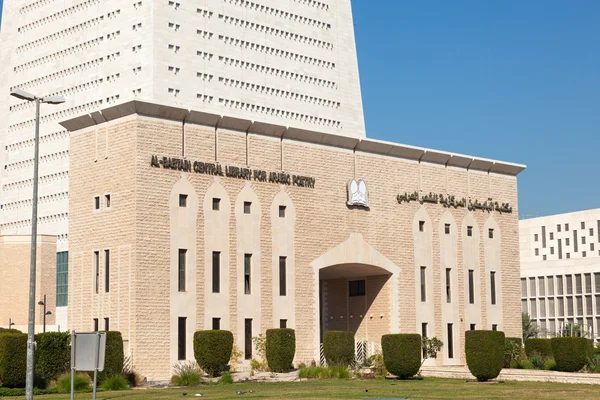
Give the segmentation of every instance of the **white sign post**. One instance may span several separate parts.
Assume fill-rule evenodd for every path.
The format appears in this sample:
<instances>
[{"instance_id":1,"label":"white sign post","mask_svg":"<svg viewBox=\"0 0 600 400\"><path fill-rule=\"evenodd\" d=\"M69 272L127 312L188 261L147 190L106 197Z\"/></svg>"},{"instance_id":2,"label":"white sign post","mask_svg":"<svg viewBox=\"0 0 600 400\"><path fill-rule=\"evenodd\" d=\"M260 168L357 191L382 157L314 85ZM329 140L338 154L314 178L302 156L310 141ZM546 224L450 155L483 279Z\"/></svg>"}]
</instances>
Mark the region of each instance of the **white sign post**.
<instances>
[{"instance_id":1,"label":"white sign post","mask_svg":"<svg viewBox=\"0 0 600 400\"><path fill-rule=\"evenodd\" d=\"M105 358L106 337L106 333L102 332L82 333L77 333L73 331L71 337L71 400L74 400L74 377L76 371L94 371L93 386L93 400L96 400L97 380L97 371L103 371Z\"/></svg>"}]
</instances>

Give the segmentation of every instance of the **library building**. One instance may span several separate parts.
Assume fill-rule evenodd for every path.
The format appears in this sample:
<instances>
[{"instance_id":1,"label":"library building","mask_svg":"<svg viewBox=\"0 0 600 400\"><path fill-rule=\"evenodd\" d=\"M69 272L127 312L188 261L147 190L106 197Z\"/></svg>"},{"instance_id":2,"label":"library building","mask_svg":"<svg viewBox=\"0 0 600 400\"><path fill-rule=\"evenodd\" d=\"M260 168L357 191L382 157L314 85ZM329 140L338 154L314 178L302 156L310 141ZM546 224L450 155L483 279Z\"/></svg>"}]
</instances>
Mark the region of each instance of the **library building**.
<instances>
[{"instance_id":1,"label":"library building","mask_svg":"<svg viewBox=\"0 0 600 400\"><path fill-rule=\"evenodd\" d=\"M126 355L130 356L135 369L150 382L170 378L174 364L193 359L193 335L196 330L215 329L231 330L245 361L258 357L252 338L271 328L295 328L297 344L295 363L319 361L322 335L326 330L351 330L371 353L379 348L381 336L390 333L418 333L439 338L445 345L437 359L427 361L439 365L464 365L464 331L470 329L497 329L517 338L521 332L517 176L525 166L381 141L307 131L135 101L102 111L103 119L86 115L61 123L70 133L70 151L68 329L82 331L111 329L122 332Z\"/></svg>"}]
</instances>

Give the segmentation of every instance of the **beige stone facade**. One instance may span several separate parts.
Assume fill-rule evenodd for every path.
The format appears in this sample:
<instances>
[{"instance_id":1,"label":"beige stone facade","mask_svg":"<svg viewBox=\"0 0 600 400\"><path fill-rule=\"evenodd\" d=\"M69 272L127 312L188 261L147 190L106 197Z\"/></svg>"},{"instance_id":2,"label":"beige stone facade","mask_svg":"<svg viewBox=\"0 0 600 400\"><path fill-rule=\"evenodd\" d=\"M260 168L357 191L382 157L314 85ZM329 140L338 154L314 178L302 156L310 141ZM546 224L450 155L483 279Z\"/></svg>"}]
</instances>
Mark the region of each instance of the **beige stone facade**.
<instances>
[{"instance_id":1,"label":"beige stone facade","mask_svg":"<svg viewBox=\"0 0 600 400\"><path fill-rule=\"evenodd\" d=\"M508 336L520 336L519 248L516 174L524 168L520 166L369 140L353 139L307 132L303 135L276 127L241 126L237 122L203 119L203 124L190 122L183 110L156 108L149 117L134 111L106 112L104 118L70 121L69 125L83 128L71 133L69 256L69 328L87 331L108 322L111 330L121 331L136 369L150 380L169 379L173 365L180 361L180 318L185 318L185 358L193 359L192 332L213 327L213 318L219 318L220 328L233 331L237 347L244 351L247 325L251 326L253 336L284 323L297 331L296 362L318 360L320 335L328 329L354 330L358 339L377 344L384 333L421 333L426 323L426 335L440 338L446 345L436 362L443 365L464 364L464 331L471 328L504 330ZM369 208L347 205L348 180L362 179L368 186ZM191 172L151 164L154 156L190 160ZM465 204L442 205L431 193L455 197L477 205L472 209ZM291 173L291 184L269 183L270 171ZM252 169L249 179L226 176L230 166ZM223 176L206 173L195 162L218 164L223 168ZM220 260L218 294L213 286L213 256ZM182 248L185 259L184 291L180 286L178 262ZM365 280L359 296L349 296L350 281ZM398 195L416 192L421 201L399 201ZM280 273L282 261L285 269L285 296L281 296ZM314 188L310 181L294 180L293 175L314 178ZM492 199L500 204L486 209L481 204ZM109 260L109 287L105 276L107 256ZM180 205L180 195L186 195L185 207ZM265 170L267 181L259 180ZM421 287L421 272L426 284Z\"/></svg>"},{"instance_id":2,"label":"beige stone facade","mask_svg":"<svg viewBox=\"0 0 600 400\"><path fill-rule=\"evenodd\" d=\"M31 236L20 236L0 236L0 327L9 327L9 321L14 323L13 328L26 332L28 321L29 288L31 245ZM47 310L53 313L46 317L47 330L56 330L55 322L56 270L56 236L39 235L37 239L36 270L36 303L35 316L36 332L41 332L43 328L43 307L36 304L46 296Z\"/></svg>"}]
</instances>

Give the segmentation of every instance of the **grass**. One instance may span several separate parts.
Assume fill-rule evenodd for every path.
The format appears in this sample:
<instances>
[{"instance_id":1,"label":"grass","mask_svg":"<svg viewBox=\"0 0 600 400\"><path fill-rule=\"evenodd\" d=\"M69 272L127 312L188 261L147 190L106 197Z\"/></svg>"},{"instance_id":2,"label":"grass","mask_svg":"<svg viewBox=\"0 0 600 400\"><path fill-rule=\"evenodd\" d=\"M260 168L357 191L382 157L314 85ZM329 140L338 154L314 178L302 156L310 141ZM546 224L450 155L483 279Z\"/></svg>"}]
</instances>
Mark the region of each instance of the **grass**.
<instances>
[{"instance_id":1,"label":"grass","mask_svg":"<svg viewBox=\"0 0 600 400\"><path fill-rule=\"evenodd\" d=\"M193 397L195 393L202 393L204 398L217 399L225 399L236 398L238 391L246 392L242 398L279 399L299 398L304 399L360 399L384 397L408 398L412 400L423 399L505 399L509 400L560 399L575 398L579 400L598 399L598 386L583 385L529 382L507 382L495 384L468 383L463 380L427 378L422 380L401 381L380 379L372 380L325 380L279 383L250 383L227 385L205 385L195 389L174 389L140 390L98 393L98 399L149 400L163 400L180 399L184 397ZM69 395L49 395L45 396L36 396L36 399L55 400L69 400ZM90 400L91 394L77 394L77 400Z\"/></svg>"},{"instance_id":2,"label":"grass","mask_svg":"<svg viewBox=\"0 0 600 400\"><path fill-rule=\"evenodd\" d=\"M316 366L314 367L309 367L301 368L298 372L299 378L310 379L345 379L349 378L349 373L347 368L338 366L332 367L326 367Z\"/></svg>"}]
</instances>

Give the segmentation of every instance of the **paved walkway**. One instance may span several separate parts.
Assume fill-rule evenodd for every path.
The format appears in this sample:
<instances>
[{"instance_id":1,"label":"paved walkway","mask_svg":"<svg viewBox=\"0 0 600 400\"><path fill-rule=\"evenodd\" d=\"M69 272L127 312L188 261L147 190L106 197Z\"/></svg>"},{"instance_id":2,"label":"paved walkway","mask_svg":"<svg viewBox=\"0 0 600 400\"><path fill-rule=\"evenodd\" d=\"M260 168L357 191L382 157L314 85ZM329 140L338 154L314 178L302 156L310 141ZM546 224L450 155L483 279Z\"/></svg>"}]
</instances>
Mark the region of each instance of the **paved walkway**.
<instances>
[{"instance_id":1,"label":"paved walkway","mask_svg":"<svg viewBox=\"0 0 600 400\"><path fill-rule=\"evenodd\" d=\"M515 369L503 369L497 379L505 381L524 381L547 382L600 385L600 374L584 373L570 373L554 371ZM471 374L467 367L460 366L454 367L446 367L432 366L422 368L422 376L427 377L433 377L459 379L475 379Z\"/></svg>"}]
</instances>

